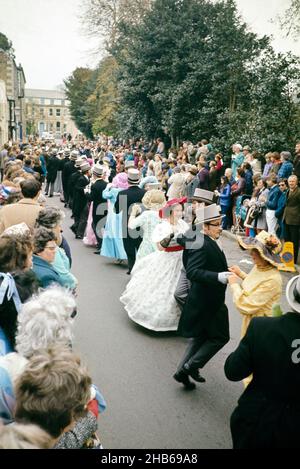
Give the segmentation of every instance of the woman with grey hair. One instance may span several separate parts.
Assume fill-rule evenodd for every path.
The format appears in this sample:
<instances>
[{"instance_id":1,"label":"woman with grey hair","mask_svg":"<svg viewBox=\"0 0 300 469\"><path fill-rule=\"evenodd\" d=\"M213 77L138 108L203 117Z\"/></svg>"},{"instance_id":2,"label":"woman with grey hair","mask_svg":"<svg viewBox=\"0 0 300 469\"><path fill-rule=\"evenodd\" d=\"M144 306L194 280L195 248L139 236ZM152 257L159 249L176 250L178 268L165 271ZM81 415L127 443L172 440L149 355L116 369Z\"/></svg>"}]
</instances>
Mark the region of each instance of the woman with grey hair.
<instances>
[{"instance_id":1,"label":"woman with grey hair","mask_svg":"<svg viewBox=\"0 0 300 469\"><path fill-rule=\"evenodd\" d=\"M63 281L60 275L55 269L52 264L54 262L56 250L57 250L56 238L55 234L51 231L44 228L37 228L34 232L34 246L33 265L32 269L36 275L42 288L45 288L54 283L58 284L63 286Z\"/></svg>"},{"instance_id":2,"label":"woman with grey hair","mask_svg":"<svg viewBox=\"0 0 300 469\"><path fill-rule=\"evenodd\" d=\"M62 285L72 290L76 289L78 282L74 275L70 271L70 262L66 254L65 250L61 247L62 243L62 229L61 224L63 219L65 215L59 208L55 207L46 207L45 209L41 210L38 217L36 221L36 228L43 227L50 230L55 234L56 238L57 249L55 252L55 256L52 264L55 270L59 275L61 279Z\"/></svg>"},{"instance_id":3,"label":"woman with grey hair","mask_svg":"<svg viewBox=\"0 0 300 469\"><path fill-rule=\"evenodd\" d=\"M58 235L61 239L59 247L64 250L69 260L70 266L71 268L72 264L72 260L71 251L69 244L62 234L63 230L62 229L62 222L65 217L64 212L57 207L48 206L41 210L38 217L36 221L36 227L42 226L55 232L59 229Z\"/></svg>"},{"instance_id":4,"label":"woman with grey hair","mask_svg":"<svg viewBox=\"0 0 300 469\"><path fill-rule=\"evenodd\" d=\"M75 297L67 290L58 286L53 286L33 297L30 301L23 305L21 313L18 318L18 331L16 339L16 353L11 353L0 359L0 414L5 425L12 422L16 403L15 396L15 386L18 379L22 374L30 358L42 350L48 349L54 346L72 347L74 319L77 314ZM87 415L79 420L73 430L63 435L59 443L59 448L70 448L81 447L86 440L95 432L97 426L95 415L89 411ZM91 399L95 399L100 412L104 410L107 405L96 387L91 386Z\"/></svg>"}]
</instances>

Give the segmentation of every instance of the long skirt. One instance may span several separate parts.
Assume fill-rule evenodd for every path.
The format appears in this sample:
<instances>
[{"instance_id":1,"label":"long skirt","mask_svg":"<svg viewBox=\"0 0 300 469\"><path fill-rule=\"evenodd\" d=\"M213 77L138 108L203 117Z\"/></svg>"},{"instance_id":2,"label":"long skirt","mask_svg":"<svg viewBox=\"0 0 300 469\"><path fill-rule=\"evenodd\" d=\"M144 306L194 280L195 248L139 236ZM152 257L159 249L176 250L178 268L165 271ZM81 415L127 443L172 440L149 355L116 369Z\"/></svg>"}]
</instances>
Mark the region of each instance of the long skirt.
<instances>
[{"instance_id":1,"label":"long skirt","mask_svg":"<svg viewBox=\"0 0 300 469\"><path fill-rule=\"evenodd\" d=\"M173 252L157 251L137 261L132 271L132 277L120 299L124 305L129 317L138 324L148 329L156 331L177 331L179 320L181 312L174 296L175 290L180 276L182 265L182 252Z\"/></svg>"}]
</instances>

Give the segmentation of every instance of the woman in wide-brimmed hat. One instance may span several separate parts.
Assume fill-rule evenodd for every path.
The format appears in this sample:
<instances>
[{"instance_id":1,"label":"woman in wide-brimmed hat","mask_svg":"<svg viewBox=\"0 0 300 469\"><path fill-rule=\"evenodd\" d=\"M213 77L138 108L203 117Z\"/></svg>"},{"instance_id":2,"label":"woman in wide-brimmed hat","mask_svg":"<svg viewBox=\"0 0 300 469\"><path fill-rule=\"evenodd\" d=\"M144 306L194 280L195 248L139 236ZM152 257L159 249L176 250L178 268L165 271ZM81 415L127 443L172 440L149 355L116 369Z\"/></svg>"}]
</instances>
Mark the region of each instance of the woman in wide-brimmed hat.
<instances>
[{"instance_id":1,"label":"woman in wide-brimmed hat","mask_svg":"<svg viewBox=\"0 0 300 469\"><path fill-rule=\"evenodd\" d=\"M139 205L134 205L132 209L128 224L128 227L133 230L137 228L142 228L142 234L143 240L139 248L136 258L137 261L142 258L158 250L156 243L152 241L152 237L155 227L160 223L159 210L165 205L166 201L164 193L159 190L149 190L144 196L142 200L143 206L147 209L141 213L141 209Z\"/></svg>"},{"instance_id":2,"label":"woman in wide-brimmed hat","mask_svg":"<svg viewBox=\"0 0 300 469\"><path fill-rule=\"evenodd\" d=\"M132 278L120 299L124 305L129 317L138 324L148 329L156 331L173 331L177 330L180 314L180 310L176 302L174 295L180 274L182 263L182 254L183 248L174 240L176 236L187 231L189 227L182 218L183 214L183 205L187 199L183 198L169 201L159 211L159 215L162 221L156 227L153 233L152 240L157 246L157 251L140 259L135 265L132 271Z\"/></svg>"},{"instance_id":3,"label":"woman in wide-brimmed hat","mask_svg":"<svg viewBox=\"0 0 300 469\"><path fill-rule=\"evenodd\" d=\"M250 250L251 257L255 265L249 274L243 273L238 266L234 266L229 269L234 275L229 280L233 296L234 304L243 317L242 332L242 337L244 336L251 320L254 317L272 316L272 308L274 304L279 303L282 290L282 280L278 269L282 264L280 254L282 247L280 242L277 237L263 231L254 238L246 238L238 237L238 241L242 249ZM239 285L239 279L243 282Z\"/></svg>"}]
</instances>

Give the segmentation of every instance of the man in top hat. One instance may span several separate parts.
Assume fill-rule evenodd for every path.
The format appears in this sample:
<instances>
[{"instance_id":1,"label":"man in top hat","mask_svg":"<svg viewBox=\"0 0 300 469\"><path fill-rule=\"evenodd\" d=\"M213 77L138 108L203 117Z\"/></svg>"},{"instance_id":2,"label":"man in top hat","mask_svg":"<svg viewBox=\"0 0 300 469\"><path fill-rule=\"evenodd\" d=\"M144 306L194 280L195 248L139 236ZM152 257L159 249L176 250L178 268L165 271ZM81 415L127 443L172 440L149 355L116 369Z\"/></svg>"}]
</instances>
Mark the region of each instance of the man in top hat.
<instances>
[{"instance_id":1,"label":"man in top hat","mask_svg":"<svg viewBox=\"0 0 300 469\"><path fill-rule=\"evenodd\" d=\"M68 183L68 204L72 211L72 215L71 218L74 218L73 204L74 194L75 189L77 181L81 175L80 166L85 162L83 158L79 157L75 162L74 167L74 172L69 176Z\"/></svg>"},{"instance_id":2,"label":"man in top hat","mask_svg":"<svg viewBox=\"0 0 300 469\"><path fill-rule=\"evenodd\" d=\"M140 177L140 172L136 169L130 168L128 171L128 179L129 189L119 192L115 205L115 211L117 214L122 213L122 234L124 246L128 260L128 270L127 274L130 274L136 259L136 253L142 240L138 233L138 230L130 230L128 227L128 221L131 213L131 209L134 204L141 203L142 199L145 194L145 190L140 188L139 189Z\"/></svg>"},{"instance_id":3,"label":"man in top hat","mask_svg":"<svg viewBox=\"0 0 300 469\"><path fill-rule=\"evenodd\" d=\"M86 196L85 189L90 183L91 168L88 162L83 162L80 167L80 171L81 173L76 183L74 191L73 210L75 221L73 228L73 231L75 234L76 239L83 239L87 223L88 217L88 200Z\"/></svg>"},{"instance_id":4,"label":"man in top hat","mask_svg":"<svg viewBox=\"0 0 300 469\"><path fill-rule=\"evenodd\" d=\"M94 254L100 255L101 248L102 244L102 238L101 227L99 222L106 217L107 213L107 201L103 197L103 192L108 184L103 180L104 174L104 170L102 165L95 165L92 170L93 181L91 188L91 192L86 194L89 201L93 203L93 214L92 212L93 221L92 225L97 241L97 250Z\"/></svg>"},{"instance_id":5,"label":"man in top hat","mask_svg":"<svg viewBox=\"0 0 300 469\"><path fill-rule=\"evenodd\" d=\"M184 247L184 257L188 254L188 249L192 249L193 244L197 241L197 236L202 236L199 229L197 230L196 224L197 216L197 210L202 207L212 205L214 198L214 193L206 190L197 188L194 194L188 201L192 203L191 207L192 213L191 226L187 233L177 238L178 244ZM181 310L182 310L187 298L190 287L190 282L187 278L185 269L183 265L177 286L174 295L177 302Z\"/></svg>"},{"instance_id":6,"label":"man in top hat","mask_svg":"<svg viewBox=\"0 0 300 469\"><path fill-rule=\"evenodd\" d=\"M64 193L65 207L67 207L69 203L69 180L71 176L75 171L76 173L75 163L76 161L79 157L79 153L77 150L73 150L70 155L70 159L64 165L62 173L62 180Z\"/></svg>"},{"instance_id":7,"label":"man in top hat","mask_svg":"<svg viewBox=\"0 0 300 469\"><path fill-rule=\"evenodd\" d=\"M45 195L48 195L49 191L49 187L50 188L50 192L49 197L53 197L54 190L54 186L57 175L60 165L60 160L57 156L57 151L58 150L54 149L51 151L51 155L47 165L47 176L46 178L47 182L45 190Z\"/></svg>"},{"instance_id":8,"label":"man in top hat","mask_svg":"<svg viewBox=\"0 0 300 469\"><path fill-rule=\"evenodd\" d=\"M299 400L300 378L300 276L296 276L289 281L286 290L286 297L292 312L276 317L271 318L261 317L252 319L245 335L238 347L227 359L225 366L225 373L227 378L232 381L240 381L252 374L253 379L240 398L238 404L231 417L231 430L234 449L267 449L298 448L300 439L300 409Z\"/></svg>"},{"instance_id":9,"label":"man in top hat","mask_svg":"<svg viewBox=\"0 0 300 469\"><path fill-rule=\"evenodd\" d=\"M193 248L184 251L183 261L187 277L191 284L190 290L179 322L178 331L179 335L191 339L190 343L174 377L176 381L181 382L188 389L194 389L195 384L190 381L189 377L198 382L206 382L200 374L199 370L203 368L207 363L229 340L229 325L228 312L225 302L225 294L229 275L227 263L224 253L217 243L222 231L222 216L219 208L216 204L198 210L198 219L203 222L197 225L197 229L202 231L202 236L198 236Z\"/></svg>"}]
</instances>

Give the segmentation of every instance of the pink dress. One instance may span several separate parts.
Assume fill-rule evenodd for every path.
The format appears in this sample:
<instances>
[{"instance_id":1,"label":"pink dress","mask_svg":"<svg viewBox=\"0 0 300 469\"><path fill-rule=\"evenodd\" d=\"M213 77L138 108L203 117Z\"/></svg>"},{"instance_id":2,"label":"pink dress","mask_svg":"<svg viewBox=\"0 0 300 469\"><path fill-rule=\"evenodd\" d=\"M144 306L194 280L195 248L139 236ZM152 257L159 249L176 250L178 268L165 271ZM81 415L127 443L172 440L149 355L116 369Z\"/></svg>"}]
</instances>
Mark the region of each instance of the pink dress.
<instances>
[{"instance_id":1,"label":"pink dress","mask_svg":"<svg viewBox=\"0 0 300 469\"><path fill-rule=\"evenodd\" d=\"M92 227L92 223L93 219L92 220L93 206L93 201L90 205L87 226L85 234L83 241L84 244L88 246L97 246L97 240L95 236L94 231Z\"/></svg>"}]
</instances>

